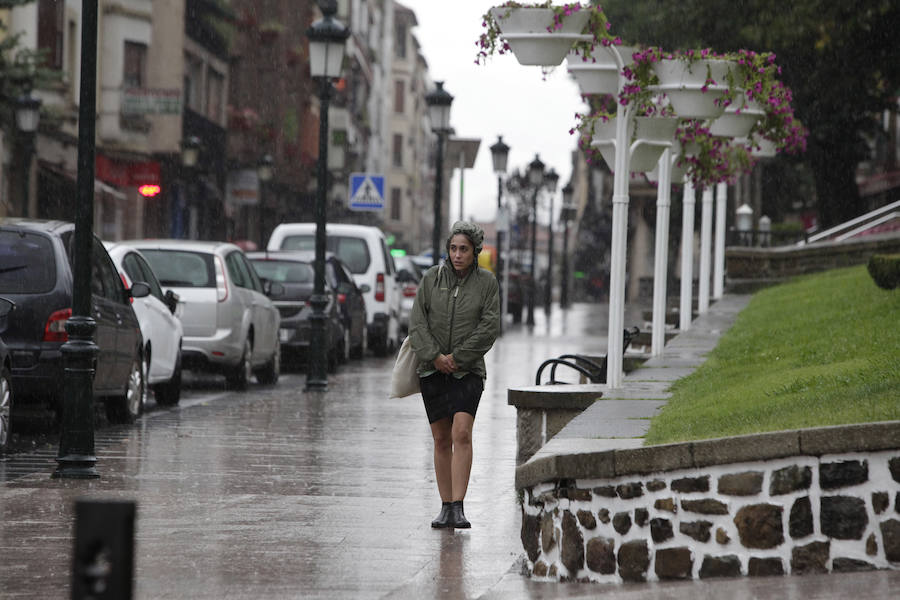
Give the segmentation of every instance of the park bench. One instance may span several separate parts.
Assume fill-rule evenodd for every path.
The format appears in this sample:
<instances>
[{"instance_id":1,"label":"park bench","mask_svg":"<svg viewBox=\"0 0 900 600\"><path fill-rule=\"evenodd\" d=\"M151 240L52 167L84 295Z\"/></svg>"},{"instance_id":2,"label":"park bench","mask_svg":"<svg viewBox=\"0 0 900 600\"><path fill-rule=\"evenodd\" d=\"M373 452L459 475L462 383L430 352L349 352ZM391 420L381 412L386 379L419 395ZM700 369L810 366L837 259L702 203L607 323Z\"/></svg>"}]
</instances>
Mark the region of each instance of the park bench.
<instances>
[{"instance_id":1,"label":"park bench","mask_svg":"<svg viewBox=\"0 0 900 600\"><path fill-rule=\"evenodd\" d=\"M556 376L556 370L559 365L564 366L574 370L581 374L586 381L592 383L606 383L607 371L607 355L602 355L600 362L586 356L577 354L563 354L558 357L545 360L538 368L535 379L535 385L542 385L541 381L542 373L546 367L550 365L550 378L546 385L570 383L563 381L557 381ZM640 333L639 327L626 328L623 332L623 355L631 343Z\"/></svg>"}]
</instances>

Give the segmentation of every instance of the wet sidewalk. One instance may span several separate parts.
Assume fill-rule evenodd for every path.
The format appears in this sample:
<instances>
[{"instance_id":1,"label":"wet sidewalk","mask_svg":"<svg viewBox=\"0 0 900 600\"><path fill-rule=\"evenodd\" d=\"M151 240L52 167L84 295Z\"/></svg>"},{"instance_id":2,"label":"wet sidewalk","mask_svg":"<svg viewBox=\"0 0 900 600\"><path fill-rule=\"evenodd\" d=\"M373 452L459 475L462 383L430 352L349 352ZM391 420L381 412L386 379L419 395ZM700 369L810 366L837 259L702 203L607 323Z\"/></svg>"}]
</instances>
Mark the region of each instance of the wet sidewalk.
<instances>
[{"instance_id":1,"label":"wet sidewalk","mask_svg":"<svg viewBox=\"0 0 900 600\"><path fill-rule=\"evenodd\" d=\"M763 597L828 598L853 583L856 598L888 598L900 583L898 571L835 577L791 577L762 581L725 581L617 586L536 583L517 572L522 550L519 539L520 511L514 487L516 414L506 402L507 388L530 383L541 360L567 352L604 353L607 318L605 305L578 305L565 312L556 309L548 322L538 310L535 328L510 327L487 357L489 376L474 429L475 457L465 510L474 527L464 531L431 530L430 522L441 505L433 479L430 432L419 397L387 400L392 359L368 358L351 363L329 378L328 393L305 394L303 374L285 374L275 388L253 386L246 394L194 387L179 408L149 413L134 426L103 429L97 438L99 481L51 480L53 447L7 461L6 469L25 468L0 487L0 598L68 599L73 547L73 509L76 498L136 501L135 599L426 598L630 598ZM638 307L625 323L642 325Z\"/></svg>"}]
</instances>

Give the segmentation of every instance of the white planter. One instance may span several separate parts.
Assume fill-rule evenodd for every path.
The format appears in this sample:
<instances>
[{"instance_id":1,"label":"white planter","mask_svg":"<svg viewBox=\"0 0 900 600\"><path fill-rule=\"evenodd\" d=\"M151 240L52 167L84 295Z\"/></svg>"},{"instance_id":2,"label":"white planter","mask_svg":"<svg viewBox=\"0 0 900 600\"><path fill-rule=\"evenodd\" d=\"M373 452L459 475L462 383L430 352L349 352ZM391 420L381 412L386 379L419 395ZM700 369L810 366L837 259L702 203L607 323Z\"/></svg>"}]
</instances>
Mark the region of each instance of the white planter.
<instances>
[{"instance_id":1,"label":"white planter","mask_svg":"<svg viewBox=\"0 0 900 600\"><path fill-rule=\"evenodd\" d=\"M670 168L670 184L682 184L684 176L687 172L687 168L683 166L678 166L672 165ZM658 162L656 167L649 171L644 172L645 177L648 182L652 184L658 183L659 179L659 173Z\"/></svg>"},{"instance_id":2,"label":"white planter","mask_svg":"<svg viewBox=\"0 0 900 600\"><path fill-rule=\"evenodd\" d=\"M665 149L664 143L672 143L679 119L675 118L655 117L637 117L630 124L629 130L626 135L629 147L636 138L657 143L651 144L644 143L637 145L632 154L629 167L630 172L642 172L652 170L656 165L660 156ZM615 170L615 160L616 150L615 146L616 118L611 118L608 122L596 124L591 146L598 148L604 160L611 170Z\"/></svg>"},{"instance_id":3,"label":"white planter","mask_svg":"<svg viewBox=\"0 0 900 600\"><path fill-rule=\"evenodd\" d=\"M666 94L672 107L680 118L691 119L716 119L724 113L725 108L719 101L725 96L726 88L717 86L708 86L704 92L700 87L688 88L678 86L669 88L661 85L656 90Z\"/></svg>"},{"instance_id":4,"label":"white planter","mask_svg":"<svg viewBox=\"0 0 900 600\"><path fill-rule=\"evenodd\" d=\"M591 58L586 60L581 55L574 51L570 51L566 58L568 71L574 76L583 95L617 94L619 90L619 84L620 70L612 47L596 47ZM625 46L618 46L618 50L625 66L633 64L632 54L636 51L636 48Z\"/></svg>"},{"instance_id":5,"label":"white planter","mask_svg":"<svg viewBox=\"0 0 900 600\"><path fill-rule=\"evenodd\" d=\"M717 101L723 97L727 90L727 75L731 65L730 61L714 59L710 60L699 60L692 63L675 59L664 59L652 65L660 83L656 90L666 93L674 110L679 117L694 119L715 119L724 113L726 107L717 105ZM715 83L705 84L710 77Z\"/></svg>"},{"instance_id":6,"label":"white planter","mask_svg":"<svg viewBox=\"0 0 900 600\"><path fill-rule=\"evenodd\" d=\"M664 59L652 64L653 69L659 80L661 86L675 86L692 87L705 85L707 78L711 78L716 86L727 86L726 77L731 67L731 61L718 59L698 60L691 63L677 59Z\"/></svg>"},{"instance_id":7,"label":"white planter","mask_svg":"<svg viewBox=\"0 0 900 600\"><path fill-rule=\"evenodd\" d=\"M553 9L543 8L504 8L496 7L491 9L491 13L501 32L502 38L506 40L519 63L528 66L555 66L560 65L575 42L591 38L581 34L590 17L589 10L583 9L564 18L559 29L548 31L553 26L554 14Z\"/></svg>"},{"instance_id":8,"label":"white planter","mask_svg":"<svg viewBox=\"0 0 900 600\"><path fill-rule=\"evenodd\" d=\"M772 141L760 136L754 136L749 142L751 145L751 155L758 158L771 158L776 156L777 152L777 145Z\"/></svg>"},{"instance_id":9,"label":"white planter","mask_svg":"<svg viewBox=\"0 0 900 600\"><path fill-rule=\"evenodd\" d=\"M740 104L740 100L725 108L724 113L710 124L710 131L713 136L735 138L746 138L750 133L754 125L765 116L765 112L757 103L747 100Z\"/></svg>"},{"instance_id":10,"label":"white planter","mask_svg":"<svg viewBox=\"0 0 900 600\"><path fill-rule=\"evenodd\" d=\"M635 139L644 140L654 144L641 143L633 150L630 166L630 172L644 172L652 170L656 167L659 159L667 146L661 144L672 144L679 121L677 117L635 117Z\"/></svg>"}]
</instances>

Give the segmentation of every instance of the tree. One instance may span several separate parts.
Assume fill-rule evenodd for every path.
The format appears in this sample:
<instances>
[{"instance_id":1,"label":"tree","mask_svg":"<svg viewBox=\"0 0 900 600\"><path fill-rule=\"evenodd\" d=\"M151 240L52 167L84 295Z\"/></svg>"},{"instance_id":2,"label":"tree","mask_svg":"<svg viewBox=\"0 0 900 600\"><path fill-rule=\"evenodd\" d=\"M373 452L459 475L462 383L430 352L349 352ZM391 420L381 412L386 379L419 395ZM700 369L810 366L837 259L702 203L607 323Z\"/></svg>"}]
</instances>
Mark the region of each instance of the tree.
<instances>
[{"instance_id":1,"label":"tree","mask_svg":"<svg viewBox=\"0 0 900 600\"><path fill-rule=\"evenodd\" d=\"M724 52L746 48L759 51L774 51L783 70L783 81L793 90L795 114L810 130L807 153L802 158L814 175L820 224L827 227L856 216L864 210L855 179L857 165L868 157L866 137L874 134L880 114L885 110L896 111L897 90L900 86L900 46L896 42L896 32L900 30L900 3L893 0L860 0L851 4L828 0L799 0L787 3L776 0L745 0L729 3L712 0L683 0L675 3L658 0L608 0L603 6L615 31L628 43L657 44L666 49L708 47Z\"/></svg>"}]
</instances>

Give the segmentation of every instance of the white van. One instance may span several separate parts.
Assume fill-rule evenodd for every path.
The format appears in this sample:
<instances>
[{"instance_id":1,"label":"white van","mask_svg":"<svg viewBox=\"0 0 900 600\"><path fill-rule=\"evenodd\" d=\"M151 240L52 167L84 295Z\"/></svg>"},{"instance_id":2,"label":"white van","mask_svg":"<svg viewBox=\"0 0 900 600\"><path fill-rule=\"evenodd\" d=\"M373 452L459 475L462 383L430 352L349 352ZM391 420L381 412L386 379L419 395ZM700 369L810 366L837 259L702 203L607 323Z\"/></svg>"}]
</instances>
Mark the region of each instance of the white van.
<instances>
[{"instance_id":1,"label":"white van","mask_svg":"<svg viewBox=\"0 0 900 600\"><path fill-rule=\"evenodd\" d=\"M400 310L400 291L396 282L396 270L393 259L388 250L384 235L377 227L349 224L328 223L326 227L326 250L338 256L349 268L357 285L369 287L364 292L367 321L367 347L372 348L377 355L383 356L394 351L400 340L399 314ZM268 251L285 250L315 250L316 223L282 223L273 230L267 245Z\"/></svg>"}]
</instances>

